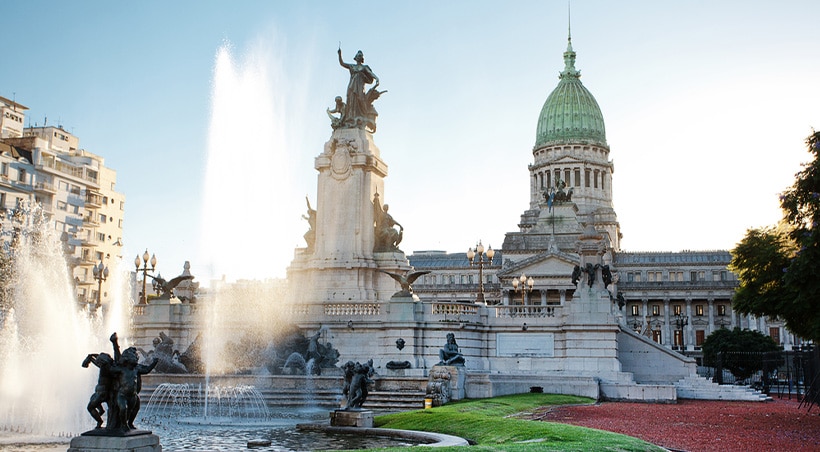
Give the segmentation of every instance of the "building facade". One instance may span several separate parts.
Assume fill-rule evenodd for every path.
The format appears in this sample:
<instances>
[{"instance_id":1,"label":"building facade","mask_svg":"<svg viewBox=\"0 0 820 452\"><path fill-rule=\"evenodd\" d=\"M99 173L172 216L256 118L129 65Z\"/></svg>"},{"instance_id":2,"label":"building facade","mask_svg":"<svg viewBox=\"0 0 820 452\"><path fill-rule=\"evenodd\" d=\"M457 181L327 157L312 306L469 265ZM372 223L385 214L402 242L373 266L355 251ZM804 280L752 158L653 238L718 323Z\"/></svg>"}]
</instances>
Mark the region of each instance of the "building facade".
<instances>
[{"instance_id":1,"label":"building facade","mask_svg":"<svg viewBox=\"0 0 820 452\"><path fill-rule=\"evenodd\" d=\"M611 294L620 314L618 318L622 325L666 347L700 359L700 346L708 335L719 328L747 328L767 334L787 350L800 343L778 320L741 315L731 309L731 300L738 283L736 276L727 268L731 258L729 251L631 252L620 249L621 232L612 200L614 165L610 159L603 116L595 98L581 83L570 38L563 56L565 65L557 86L547 98L537 121L533 160L529 165L530 191L529 209L522 214L517 231L507 233L502 247L491 264L484 268L484 291L487 304L540 307L565 306L578 287L571 273L580 262L577 241L588 224L604 236L606 244L600 251L613 279ZM471 302L477 298L478 269L470 265L465 253L425 252L412 253L408 258L415 269L431 271L413 286L421 300Z\"/></svg>"},{"instance_id":2,"label":"building facade","mask_svg":"<svg viewBox=\"0 0 820 452\"><path fill-rule=\"evenodd\" d=\"M116 190L116 171L105 166L104 158L80 148L79 139L59 126L24 127L25 112L29 108L0 96L0 131L0 206L6 214L26 202L41 206L46 218L53 223L63 242L69 261L79 303L94 306L107 302L109 297L105 282L101 283L94 278L94 267L100 263L113 269L121 254L125 196ZM8 222L8 215L3 215L3 221Z\"/></svg>"}]
</instances>

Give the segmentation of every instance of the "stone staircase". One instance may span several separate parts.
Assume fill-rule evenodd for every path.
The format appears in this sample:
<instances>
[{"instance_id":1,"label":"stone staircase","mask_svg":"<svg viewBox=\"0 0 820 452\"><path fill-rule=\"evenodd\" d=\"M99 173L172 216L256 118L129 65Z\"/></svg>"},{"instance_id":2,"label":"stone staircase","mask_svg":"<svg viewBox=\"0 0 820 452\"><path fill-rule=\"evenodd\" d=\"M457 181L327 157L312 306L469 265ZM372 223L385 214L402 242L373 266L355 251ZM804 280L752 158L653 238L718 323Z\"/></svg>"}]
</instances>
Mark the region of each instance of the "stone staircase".
<instances>
[{"instance_id":1,"label":"stone staircase","mask_svg":"<svg viewBox=\"0 0 820 452\"><path fill-rule=\"evenodd\" d=\"M675 383L678 399L722 400L743 401L769 401L773 399L761 392L745 386L727 385L720 385L700 376L688 376Z\"/></svg>"},{"instance_id":2,"label":"stone staircase","mask_svg":"<svg viewBox=\"0 0 820 452\"><path fill-rule=\"evenodd\" d=\"M335 389L315 389L311 391L292 388L286 389L265 389L259 390L268 407L300 407L311 406L331 409L340 408L342 399L341 388ZM425 395L424 391L400 390L385 390L379 391L371 390L362 408L380 411L400 411L423 409ZM147 404L157 386L144 386L140 395L143 404ZM193 398L191 402L195 404L202 404L203 400L198 400L196 395L192 394Z\"/></svg>"}]
</instances>

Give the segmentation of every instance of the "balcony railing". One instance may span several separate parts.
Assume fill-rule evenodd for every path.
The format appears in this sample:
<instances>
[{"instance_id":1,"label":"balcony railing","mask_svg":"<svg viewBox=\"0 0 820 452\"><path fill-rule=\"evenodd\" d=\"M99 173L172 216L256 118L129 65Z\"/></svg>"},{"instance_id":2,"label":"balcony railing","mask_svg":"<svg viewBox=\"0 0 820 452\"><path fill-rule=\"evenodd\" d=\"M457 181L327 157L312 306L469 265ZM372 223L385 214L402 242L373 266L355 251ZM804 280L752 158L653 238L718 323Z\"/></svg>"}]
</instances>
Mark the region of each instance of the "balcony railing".
<instances>
[{"instance_id":1,"label":"balcony railing","mask_svg":"<svg viewBox=\"0 0 820 452\"><path fill-rule=\"evenodd\" d=\"M455 315L457 316L462 315L477 315L479 307L478 305L465 303L432 303L432 315Z\"/></svg>"},{"instance_id":2,"label":"balcony railing","mask_svg":"<svg viewBox=\"0 0 820 452\"><path fill-rule=\"evenodd\" d=\"M490 308L496 310L496 317L512 318L515 317L554 317L556 309L561 307L557 306L532 305L497 305Z\"/></svg>"},{"instance_id":3,"label":"balcony railing","mask_svg":"<svg viewBox=\"0 0 820 452\"><path fill-rule=\"evenodd\" d=\"M55 188L52 184L44 182L37 182L34 187L35 191L50 193L56 193L56 189Z\"/></svg>"},{"instance_id":4,"label":"balcony railing","mask_svg":"<svg viewBox=\"0 0 820 452\"><path fill-rule=\"evenodd\" d=\"M324 305L324 313L328 316L376 316L380 315L380 305L377 303L329 303Z\"/></svg>"}]
</instances>

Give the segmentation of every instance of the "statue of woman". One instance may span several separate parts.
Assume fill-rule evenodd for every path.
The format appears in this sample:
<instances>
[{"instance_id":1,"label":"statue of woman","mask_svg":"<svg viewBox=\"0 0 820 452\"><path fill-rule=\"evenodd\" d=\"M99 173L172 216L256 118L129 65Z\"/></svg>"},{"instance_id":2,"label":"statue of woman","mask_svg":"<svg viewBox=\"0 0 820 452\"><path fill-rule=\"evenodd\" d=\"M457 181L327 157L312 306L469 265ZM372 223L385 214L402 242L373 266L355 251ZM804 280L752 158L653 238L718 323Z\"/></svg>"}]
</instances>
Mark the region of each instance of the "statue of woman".
<instances>
[{"instance_id":1,"label":"statue of woman","mask_svg":"<svg viewBox=\"0 0 820 452\"><path fill-rule=\"evenodd\" d=\"M374 89L379 86L379 80L370 67L364 64L364 57L362 51L358 51L354 58L355 63L345 63L342 58L341 48L338 48L339 64L350 71L350 79L347 91L347 99L341 119L342 125L350 127L362 127L372 124L371 129L375 129L375 120L376 112L371 103L380 93ZM365 92L365 84L375 83L370 90L370 97Z\"/></svg>"}]
</instances>

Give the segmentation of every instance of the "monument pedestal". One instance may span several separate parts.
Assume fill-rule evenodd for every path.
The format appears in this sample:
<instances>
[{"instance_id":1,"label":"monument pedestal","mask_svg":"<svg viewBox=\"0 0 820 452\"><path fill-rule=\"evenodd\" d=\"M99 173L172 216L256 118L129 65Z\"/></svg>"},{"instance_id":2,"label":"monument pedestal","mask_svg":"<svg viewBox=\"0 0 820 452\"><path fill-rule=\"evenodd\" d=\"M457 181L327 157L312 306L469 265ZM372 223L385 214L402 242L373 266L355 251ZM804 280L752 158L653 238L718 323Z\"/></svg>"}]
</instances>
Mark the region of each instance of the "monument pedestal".
<instances>
[{"instance_id":1,"label":"monument pedestal","mask_svg":"<svg viewBox=\"0 0 820 452\"><path fill-rule=\"evenodd\" d=\"M114 452L118 451L141 452L162 452L162 447L158 436L150 433L130 436L99 436L83 435L75 437L71 440L68 452L100 452L107 451Z\"/></svg>"},{"instance_id":2,"label":"monument pedestal","mask_svg":"<svg viewBox=\"0 0 820 452\"><path fill-rule=\"evenodd\" d=\"M351 411L341 410L335 410L330 412L330 422L331 426L346 427L373 428L373 422L374 418L372 410Z\"/></svg>"}]
</instances>

